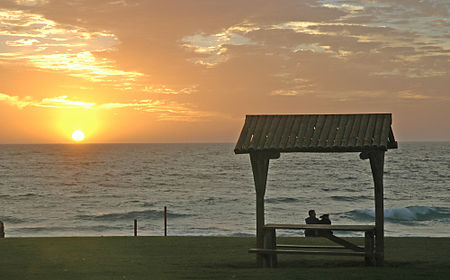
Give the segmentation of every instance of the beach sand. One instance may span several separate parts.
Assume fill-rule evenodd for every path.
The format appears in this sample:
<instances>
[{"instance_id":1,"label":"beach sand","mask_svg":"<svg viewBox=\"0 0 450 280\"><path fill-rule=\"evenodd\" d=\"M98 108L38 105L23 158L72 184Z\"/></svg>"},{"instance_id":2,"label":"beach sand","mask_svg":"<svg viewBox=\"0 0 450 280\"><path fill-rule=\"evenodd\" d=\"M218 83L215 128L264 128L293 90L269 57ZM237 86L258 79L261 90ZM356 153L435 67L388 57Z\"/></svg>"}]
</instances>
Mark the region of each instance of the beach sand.
<instances>
[{"instance_id":1,"label":"beach sand","mask_svg":"<svg viewBox=\"0 0 450 280\"><path fill-rule=\"evenodd\" d=\"M274 269L259 269L255 267L255 255L247 253L248 248L254 247L255 238L242 237L77 237L49 238L10 238L0 239L0 279L174 279L363 279L446 279L450 273L450 238L386 238L385 255L385 266L381 268L364 266L364 260L360 257L350 257L294 255L279 255L279 267ZM290 242L325 244L329 241L319 238L280 238ZM356 242L363 243L361 238Z\"/></svg>"}]
</instances>

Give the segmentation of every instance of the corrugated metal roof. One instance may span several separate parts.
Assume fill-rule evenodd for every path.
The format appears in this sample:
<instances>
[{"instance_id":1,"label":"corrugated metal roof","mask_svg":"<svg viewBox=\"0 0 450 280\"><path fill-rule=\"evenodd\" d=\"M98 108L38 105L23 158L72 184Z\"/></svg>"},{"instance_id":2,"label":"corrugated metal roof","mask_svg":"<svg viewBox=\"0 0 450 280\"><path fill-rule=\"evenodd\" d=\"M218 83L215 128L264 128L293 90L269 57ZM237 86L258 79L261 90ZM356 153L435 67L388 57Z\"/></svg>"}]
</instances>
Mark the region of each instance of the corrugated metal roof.
<instances>
[{"instance_id":1,"label":"corrugated metal roof","mask_svg":"<svg viewBox=\"0 0 450 280\"><path fill-rule=\"evenodd\" d=\"M397 143L394 138L391 126L392 120L391 114L329 114L325 115L247 115L244 126L242 130L238 141L234 150L236 154L249 153L255 151L294 152L359 152L377 149L388 150L386 149L397 148Z\"/></svg>"}]
</instances>

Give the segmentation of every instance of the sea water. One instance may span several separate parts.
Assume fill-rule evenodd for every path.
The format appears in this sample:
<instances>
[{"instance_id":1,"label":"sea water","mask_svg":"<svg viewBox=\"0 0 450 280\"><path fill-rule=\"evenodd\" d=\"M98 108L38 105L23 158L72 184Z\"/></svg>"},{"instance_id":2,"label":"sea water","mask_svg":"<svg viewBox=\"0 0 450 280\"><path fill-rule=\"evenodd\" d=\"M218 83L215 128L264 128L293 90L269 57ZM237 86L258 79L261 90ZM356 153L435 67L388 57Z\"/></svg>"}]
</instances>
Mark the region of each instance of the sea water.
<instances>
[{"instance_id":1,"label":"sea water","mask_svg":"<svg viewBox=\"0 0 450 280\"><path fill-rule=\"evenodd\" d=\"M249 156L233 154L234 143L221 144L118 144L0 145L0 221L5 222L6 237L43 236L101 236L133 234L133 220L138 219L138 235L163 235L163 208L167 207L168 235L255 236L255 191ZM270 161L267 189L265 199L267 223L303 223L309 209L315 209L318 214L329 213L333 224L374 224L374 190L369 161L359 159L359 153L283 153L279 159ZM399 149L386 151L384 180L385 236L433 236L450 237L450 143L399 143ZM283 231L282 235L302 235L296 231Z\"/></svg>"}]
</instances>

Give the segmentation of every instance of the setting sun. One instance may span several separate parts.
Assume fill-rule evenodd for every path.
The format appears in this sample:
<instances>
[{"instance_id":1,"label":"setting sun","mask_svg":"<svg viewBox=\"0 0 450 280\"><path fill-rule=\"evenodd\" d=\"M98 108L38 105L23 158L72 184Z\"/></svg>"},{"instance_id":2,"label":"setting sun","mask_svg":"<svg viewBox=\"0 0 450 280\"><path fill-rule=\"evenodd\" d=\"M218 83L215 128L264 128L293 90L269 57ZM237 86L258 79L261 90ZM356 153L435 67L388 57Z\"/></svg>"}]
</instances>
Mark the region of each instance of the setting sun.
<instances>
[{"instance_id":1,"label":"setting sun","mask_svg":"<svg viewBox=\"0 0 450 280\"><path fill-rule=\"evenodd\" d=\"M84 140L85 136L85 135L82 130L77 130L73 132L72 137L74 141L79 142Z\"/></svg>"}]
</instances>

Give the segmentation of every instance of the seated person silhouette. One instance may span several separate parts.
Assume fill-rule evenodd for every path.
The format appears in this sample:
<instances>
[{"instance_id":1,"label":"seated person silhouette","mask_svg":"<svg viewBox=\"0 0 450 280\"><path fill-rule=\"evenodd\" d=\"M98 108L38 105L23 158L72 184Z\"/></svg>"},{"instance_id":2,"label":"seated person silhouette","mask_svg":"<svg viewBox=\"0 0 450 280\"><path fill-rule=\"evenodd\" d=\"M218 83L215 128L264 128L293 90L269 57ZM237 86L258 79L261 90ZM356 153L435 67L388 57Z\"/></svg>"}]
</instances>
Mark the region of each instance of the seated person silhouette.
<instances>
[{"instance_id":1,"label":"seated person silhouette","mask_svg":"<svg viewBox=\"0 0 450 280\"><path fill-rule=\"evenodd\" d=\"M329 214L324 214L320 216L319 224L330 224L331 226L331 220L329 218ZM319 235L331 235L333 234L331 230L320 230L319 233Z\"/></svg>"},{"instance_id":2,"label":"seated person silhouette","mask_svg":"<svg viewBox=\"0 0 450 280\"><path fill-rule=\"evenodd\" d=\"M310 215L305 220L306 224L319 224L320 222L320 220L316 218L316 215L315 210L309 210L308 214ZM304 231L306 237L314 237L319 236L318 231L319 230L307 229Z\"/></svg>"}]
</instances>

